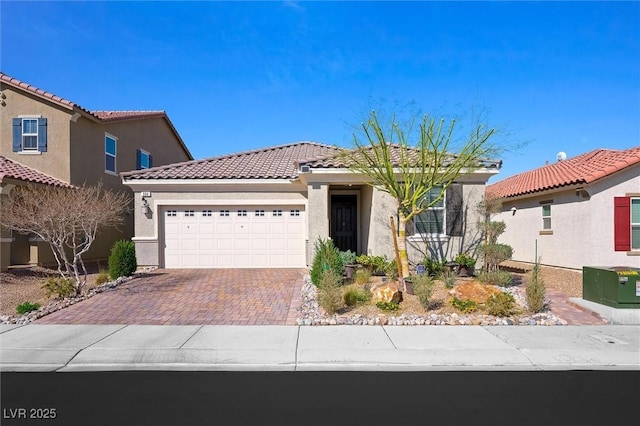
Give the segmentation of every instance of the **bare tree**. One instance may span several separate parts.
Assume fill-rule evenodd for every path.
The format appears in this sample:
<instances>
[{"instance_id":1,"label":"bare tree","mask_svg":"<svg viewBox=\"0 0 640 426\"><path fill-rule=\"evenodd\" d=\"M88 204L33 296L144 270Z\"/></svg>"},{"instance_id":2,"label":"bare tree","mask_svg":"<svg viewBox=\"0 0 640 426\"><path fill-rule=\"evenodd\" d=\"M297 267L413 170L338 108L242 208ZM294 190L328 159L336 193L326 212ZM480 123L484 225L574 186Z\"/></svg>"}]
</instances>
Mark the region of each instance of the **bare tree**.
<instances>
[{"instance_id":1,"label":"bare tree","mask_svg":"<svg viewBox=\"0 0 640 426\"><path fill-rule=\"evenodd\" d=\"M50 245L58 265L58 271L63 278L71 280L77 295L81 294L87 280L87 271L82 258L95 240L99 229L104 228L115 227L123 222L123 216L131 199L125 194L106 190L101 183L95 186L69 187L45 186L16 186L0 204L0 223L7 228L22 233L32 233Z\"/></svg>"},{"instance_id":2,"label":"bare tree","mask_svg":"<svg viewBox=\"0 0 640 426\"><path fill-rule=\"evenodd\" d=\"M370 185L390 195L397 202L398 216L398 244L402 274L405 278L410 273L406 246L406 226L413 218L441 201L447 188L461 175L470 173L483 166L483 161L498 153L497 147L490 142L497 131L482 124L475 125L458 149L454 151L451 143L456 125L455 119L447 125L444 119L439 121L424 115L415 133L412 121L405 125L401 125L394 114L386 127L381 124L375 112L372 111L366 123L362 123L362 133L352 135L355 149L342 151L342 160L349 169L363 174ZM435 187L440 191L432 191Z\"/></svg>"}]
</instances>

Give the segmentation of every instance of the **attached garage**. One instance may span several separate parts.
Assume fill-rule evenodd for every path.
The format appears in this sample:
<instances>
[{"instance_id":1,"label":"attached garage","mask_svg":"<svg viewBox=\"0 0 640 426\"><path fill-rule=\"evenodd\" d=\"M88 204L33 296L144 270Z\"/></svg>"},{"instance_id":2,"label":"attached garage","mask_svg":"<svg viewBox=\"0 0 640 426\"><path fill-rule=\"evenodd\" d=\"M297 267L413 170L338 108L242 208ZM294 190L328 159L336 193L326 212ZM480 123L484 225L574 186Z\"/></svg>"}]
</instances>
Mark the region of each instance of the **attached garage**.
<instances>
[{"instance_id":1,"label":"attached garage","mask_svg":"<svg viewBox=\"0 0 640 426\"><path fill-rule=\"evenodd\" d=\"M305 267L305 211L303 205L256 205L200 206L163 206L162 217L165 243L161 245L165 268L250 268L267 267L294 268Z\"/></svg>"}]
</instances>

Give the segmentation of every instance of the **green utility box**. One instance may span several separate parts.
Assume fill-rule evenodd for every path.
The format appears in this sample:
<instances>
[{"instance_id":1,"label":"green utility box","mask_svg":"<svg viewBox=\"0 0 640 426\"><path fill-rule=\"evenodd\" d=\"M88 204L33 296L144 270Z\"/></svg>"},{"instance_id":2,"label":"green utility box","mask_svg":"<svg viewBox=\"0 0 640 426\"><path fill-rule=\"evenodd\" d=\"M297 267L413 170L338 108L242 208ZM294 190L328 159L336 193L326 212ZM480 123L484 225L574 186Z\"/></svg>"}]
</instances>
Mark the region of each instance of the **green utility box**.
<instances>
[{"instance_id":1,"label":"green utility box","mask_svg":"<svg viewBox=\"0 0 640 426\"><path fill-rule=\"evenodd\" d=\"M640 268L624 267L583 267L583 298L590 301L617 308L640 308Z\"/></svg>"}]
</instances>

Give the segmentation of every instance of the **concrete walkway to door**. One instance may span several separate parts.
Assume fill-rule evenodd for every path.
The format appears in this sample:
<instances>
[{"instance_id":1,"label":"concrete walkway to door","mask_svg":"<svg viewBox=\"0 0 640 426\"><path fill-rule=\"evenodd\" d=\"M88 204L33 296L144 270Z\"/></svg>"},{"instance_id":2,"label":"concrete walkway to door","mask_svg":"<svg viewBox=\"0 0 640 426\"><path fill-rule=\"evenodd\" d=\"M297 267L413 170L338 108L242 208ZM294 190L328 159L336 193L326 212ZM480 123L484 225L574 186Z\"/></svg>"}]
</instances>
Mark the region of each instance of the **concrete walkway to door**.
<instances>
[{"instance_id":1,"label":"concrete walkway to door","mask_svg":"<svg viewBox=\"0 0 640 426\"><path fill-rule=\"evenodd\" d=\"M148 275L121 284L117 287L37 320L36 324L115 324L148 325L294 325L305 270L299 269L208 269L174 270L159 269Z\"/></svg>"}]
</instances>

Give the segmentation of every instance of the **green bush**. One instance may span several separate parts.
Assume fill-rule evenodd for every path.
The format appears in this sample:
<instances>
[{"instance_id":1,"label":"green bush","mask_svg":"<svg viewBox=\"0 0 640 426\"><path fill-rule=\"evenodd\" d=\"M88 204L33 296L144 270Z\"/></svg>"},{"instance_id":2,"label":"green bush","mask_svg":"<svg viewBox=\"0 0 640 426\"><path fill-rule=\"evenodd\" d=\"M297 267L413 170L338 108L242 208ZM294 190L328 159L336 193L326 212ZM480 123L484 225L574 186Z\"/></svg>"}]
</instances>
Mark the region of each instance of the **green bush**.
<instances>
[{"instance_id":1,"label":"green bush","mask_svg":"<svg viewBox=\"0 0 640 426\"><path fill-rule=\"evenodd\" d=\"M476 261L476 259L475 259L469 255L463 253L459 253L456 257L454 261L462 267L471 268L475 267Z\"/></svg>"},{"instance_id":2,"label":"green bush","mask_svg":"<svg viewBox=\"0 0 640 426\"><path fill-rule=\"evenodd\" d=\"M32 303L27 301L17 306L16 310L18 314L22 315L39 309L41 305L37 303Z\"/></svg>"},{"instance_id":3,"label":"green bush","mask_svg":"<svg viewBox=\"0 0 640 426\"><path fill-rule=\"evenodd\" d=\"M386 275L388 270L390 269L390 263L385 256L377 256L361 255L356 258L356 262L364 267L369 270L371 274L376 275Z\"/></svg>"},{"instance_id":4,"label":"green bush","mask_svg":"<svg viewBox=\"0 0 640 426\"><path fill-rule=\"evenodd\" d=\"M527 280L525 292L527 306L530 311L534 313L537 313L543 310L545 302L545 293L546 291L544 282L539 273L540 265L536 262L530 275Z\"/></svg>"},{"instance_id":5,"label":"green bush","mask_svg":"<svg viewBox=\"0 0 640 426\"><path fill-rule=\"evenodd\" d=\"M355 272L355 276L354 280L355 284L363 286L367 284L369 281L371 277L371 273L369 270L365 269L359 269Z\"/></svg>"},{"instance_id":6,"label":"green bush","mask_svg":"<svg viewBox=\"0 0 640 426\"><path fill-rule=\"evenodd\" d=\"M355 265L356 263L356 259L357 257L355 253L349 250L345 251L341 251L339 252L341 261L343 265Z\"/></svg>"},{"instance_id":7,"label":"green bush","mask_svg":"<svg viewBox=\"0 0 640 426\"><path fill-rule=\"evenodd\" d=\"M427 274L434 277L441 275L445 271L447 262L445 258L440 261L426 257L425 257L421 263L421 264L425 266Z\"/></svg>"},{"instance_id":8,"label":"green bush","mask_svg":"<svg viewBox=\"0 0 640 426\"><path fill-rule=\"evenodd\" d=\"M470 313L474 312L479 308L478 303L472 300L467 300L459 299L454 296L451 302L453 307L465 313Z\"/></svg>"},{"instance_id":9,"label":"green bush","mask_svg":"<svg viewBox=\"0 0 640 426\"><path fill-rule=\"evenodd\" d=\"M382 310L389 311L395 311L399 309L399 304L394 302L386 302L380 301L376 303L376 307L377 307Z\"/></svg>"},{"instance_id":10,"label":"green bush","mask_svg":"<svg viewBox=\"0 0 640 426\"><path fill-rule=\"evenodd\" d=\"M515 299L510 293L501 292L500 293L492 295L489 297L486 303L486 307L489 314L500 317L509 316L513 314L515 309Z\"/></svg>"},{"instance_id":11,"label":"green bush","mask_svg":"<svg viewBox=\"0 0 640 426\"><path fill-rule=\"evenodd\" d=\"M434 286L434 282L432 278L425 274L423 275L417 275L411 277L413 285L413 289L415 294L418 298L421 305L425 310L429 309L430 300L433 290Z\"/></svg>"},{"instance_id":12,"label":"green bush","mask_svg":"<svg viewBox=\"0 0 640 426\"><path fill-rule=\"evenodd\" d=\"M322 271L318 285L318 304L324 309L327 314L332 315L339 309L342 307L342 288L341 290L342 277L337 275L333 270L326 270Z\"/></svg>"},{"instance_id":13,"label":"green bush","mask_svg":"<svg viewBox=\"0 0 640 426\"><path fill-rule=\"evenodd\" d=\"M97 276L96 279L96 285L98 285L98 286L110 281L110 279L109 274L105 271L101 270Z\"/></svg>"},{"instance_id":14,"label":"green bush","mask_svg":"<svg viewBox=\"0 0 640 426\"><path fill-rule=\"evenodd\" d=\"M344 273L344 265L341 259L340 252L331 239L324 240L320 238L318 238L315 243L315 248L314 257L310 273L311 281L315 286L319 286L319 285L323 272L328 270L333 271L335 275L339 277L340 285L342 282L342 277Z\"/></svg>"},{"instance_id":15,"label":"green bush","mask_svg":"<svg viewBox=\"0 0 640 426\"><path fill-rule=\"evenodd\" d=\"M46 291L47 298L55 295L59 299L67 298L75 294L76 290L71 280L60 277L51 277L46 280L46 282L40 287Z\"/></svg>"},{"instance_id":16,"label":"green bush","mask_svg":"<svg viewBox=\"0 0 640 426\"><path fill-rule=\"evenodd\" d=\"M129 276L134 273L137 268L137 264L135 250L135 244L131 241L120 240L116 242L112 248L108 262L109 266L109 276L113 279Z\"/></svg>"},{"instance_id":17,"label":"green bush","mask_svg":"<svg viewBox=\"0 0 640 426\"><path fill-rule=\"evenodd\" d=\"M496 271L501 263L512 258L513 253L513 249L511 246L504 244L488 244L481 247L484 256L485 268L489 271Z\"/></svg>"},{"instance_id":18,"label":"green bush","mask_svg":"<svg viewBox=\"0 0 640 426\"><path fill-rule=\"evenodd\" d=\"M485 284L496 285L502 287L507 287L511 285L513 281L512 275L506 271L497 270L489 272L484 271L477 276L478 280Z\"/></svg>"},{"instance_id":19,"label":"green bush","mask_svg":"<svg viewBox=\"0 0 640 426\"><path fill-rule=\"evenodd\" d=\"M370 292L362 288L355 286L350 286L345 288L343 294L343 301L346 306L354 306L359 303L363 303L369 301L372 296Z\"/></svg>"}]
</instances>

